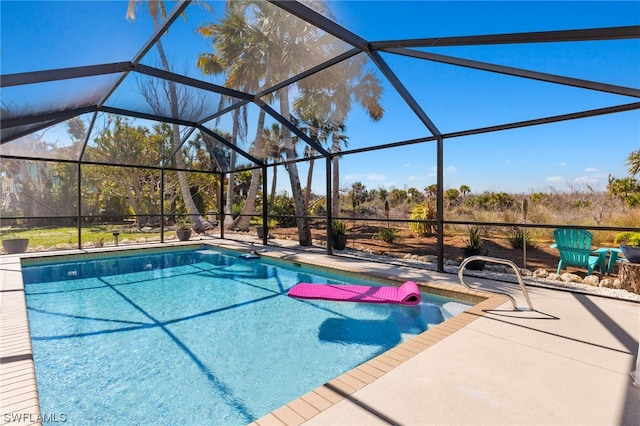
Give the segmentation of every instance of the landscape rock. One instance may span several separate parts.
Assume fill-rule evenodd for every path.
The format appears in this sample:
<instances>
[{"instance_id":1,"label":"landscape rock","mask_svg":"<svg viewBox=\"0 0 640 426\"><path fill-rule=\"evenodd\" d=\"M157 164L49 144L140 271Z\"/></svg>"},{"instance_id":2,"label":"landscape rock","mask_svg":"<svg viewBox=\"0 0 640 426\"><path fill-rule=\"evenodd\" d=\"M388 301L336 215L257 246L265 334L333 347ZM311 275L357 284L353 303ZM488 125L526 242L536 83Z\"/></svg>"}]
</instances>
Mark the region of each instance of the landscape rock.
<instances>
[{"instance_id":1,"label":"landscape rock","mask_svg":"<svg viewBox=\"0 0 640 426\"><path fill-rule=\"evenodd\" d=\"M594 275L588 275L590 276L586 276L582 282L585 284L594 286L598 286L600 280L598 276Z\"/></svg>"},{"instance_id":2,"label":"landscape rock","mask_svg":"<svg viewBox=\"0 0 640 426\"><path fill-rule=\"evenodd\" d=\"M563 281L561 275L560 275L556 273L549 273L547 279L555 281Z\"/></svg>"},{"instance_id":3,"label":"landscape rock","mask_svg":"<svg viewBox=\"0 0 640 426\"><path fill-rule=\"evenodd\" d=\"M550 274L545 269L539 268L540 269L536 269L533 273L533 276L536 278L548 278Z\"/></svg>"},{"instance_id":4,"label":"landscape rock","mask_svg":"<svg viewBox=\"0 0 640 426\"><path fill-rule=\"evenodd\" d=\"M600 281L599 286L605 288L614 288L614 280L610 278L606 278L601 280Z\"/></svg>"},{"instance_id":5,"label":"landscape rock","mask_svg":"<svg viewBox=\"0 0 640 426\"><path fill-rule=\"evenodd\" d=\"M582 278L579 276L575 274L569 273L563 273L561 276L561 280L565 282L583 283L582 282Z\"/></svg>"},{"instance_id":6,"label":"landscape rock","mask_svg":"<svg viewBox=\"0 0 640 426\"><path fill-rule=\"evenodd\" d=\"M520 271L521 275L529 277L533 275L532 271L529 271L531 270L525 268L521 268Z\"/></svg>"}]
</instances>

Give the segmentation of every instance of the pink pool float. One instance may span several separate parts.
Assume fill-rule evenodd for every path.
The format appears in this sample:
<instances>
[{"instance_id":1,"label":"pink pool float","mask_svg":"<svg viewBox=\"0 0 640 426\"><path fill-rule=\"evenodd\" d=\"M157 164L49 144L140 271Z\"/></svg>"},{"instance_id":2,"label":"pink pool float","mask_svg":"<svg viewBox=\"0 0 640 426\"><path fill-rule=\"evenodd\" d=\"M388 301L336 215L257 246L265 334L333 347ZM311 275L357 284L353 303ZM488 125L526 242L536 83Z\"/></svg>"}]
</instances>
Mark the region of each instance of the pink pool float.
<instances>
[{"instance_id":1,"label":"pink pool float","mask_svg":"<svg viewBox=\"0 0 640 426\"><path fill-rule=\"evenodd\" d=\"M293 286L288 292L288 296L293 298L323 300L350 302L377 303L385 303L407 305L416 305L420 303L421 297L420 292L416 283L412 281L408 281L398 287L392 286L373 286L351 285L324 284L306 283L299 283Z\"/></svg>"}]
</instances>

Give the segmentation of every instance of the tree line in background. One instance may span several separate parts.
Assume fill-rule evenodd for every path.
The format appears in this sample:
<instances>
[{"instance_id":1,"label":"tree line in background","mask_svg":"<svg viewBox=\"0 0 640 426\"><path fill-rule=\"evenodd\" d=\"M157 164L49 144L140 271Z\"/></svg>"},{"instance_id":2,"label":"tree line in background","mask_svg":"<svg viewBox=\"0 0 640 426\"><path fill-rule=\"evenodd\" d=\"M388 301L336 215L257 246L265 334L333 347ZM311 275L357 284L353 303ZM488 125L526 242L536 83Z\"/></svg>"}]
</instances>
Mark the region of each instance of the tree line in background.
<instances>
[{"instance_id":1,"label":"tree line in background","mask_svg":"<svg viewBox=\"0 0 640 426\"><path fill-rule=\"evenodd\" d=\"M240 165L234 150L224 149L220 143L198 132L183 145L183 130L177 124L157 124L150 127L136 126L132 120L118 116L107 116L106 121L86 150L84 158L104 165L83 165L80 172L76 163L37 162L24 160L2 161L4 177L18 177L9 186L16 199L5 196L1 212L6 216L77 216L78 206L83 216L113 218L138 215L138 226L154 224L162 208L167 215L186 214L192 217L218 210L217 194L222 184L226 192L224 211L232 220L224 226L247 231L251 216L261 211L263 177L260 169L230 173L226 182L220 182L219 173L222 164L233 169L251 168ZM329 208L334 216L382 216L389 212L397 216L431 220L435 218L436 184L420 189L368 189L358 182L347 188L340 188L339 153L349 140L344 122L355 105L362 107L372 120L380 120L385 112L381 104L382 85L373 72L367 69L365 55L356 56L298 82L295 87L282 88L264 97L265 103L277 103L282 117L296 125L308 139L316 142L333 156L332 205L312 193L315 148L278 123L265 127L266 111L261 108L248 153L268 163L285 161L292 194L276 194L277 168L272 169L267 211L272 215L293 217L280 219L283 225L296 224L301 245L311 244L309 215L324 216ZM197 31L211 43L212 51L199 55L196 65L203 74L224 76L224 86L252 93L259 93L288 78L312 67L314 58L335 57L337 48L327 35L266 2L226 2L224 18L217 23L200 25ZM621 178L609 177L608 194L574 191L568 194L556 192L527 195L533 205L542 206L568 200L568 208L588 210L596 224L606 223L607 202L614 198L629 208L640 204L640 185L637 180L640 150L629 154L628 161L630 177ZM518 210L524 195L497 193L472 194L469 185L444 191L446 213L459 217L480 221L488 211L518 221ZM156 114L191 119L204 109L204 101L195 94L171 81L161 83L139 80L140 91ZM230 134L211 129L234 146L245 142L248 134L247 110L245 106L232 110L232 130ZM85 123L78 118L65 123L73 144L57 150L77 153L87 136ZM146 1L155 29L166 16L163 2ZM295 161L299 157L299 149L310 163L304 186ZM164 71L173 71L160 38L155 45ZM35 151L51 149L50 145L36 137L30 141ZM312 7L321 14L331 14L327 2L313 2ZM135 19L135 0L130 0L127 19ZM223 95L220 107L229 106L234 101ZM76 196L79 171L81 175L81 200ZM177 170L165 172L163 180L160 165ZM114 165L137 166L125 169ZM539 217L542 224L551 218Z\"/></svg>"},{"instance_id":2,"label":"tree line in background","mask_svg":"<svg viewBox=\"0 0 640 426\"><path fill-rule=\"evenodd\" d=\"M118 116L108 116L91 145L86 147L85 156L92 161L115 166L83 164L81 175L81 214L99 222L121 221L128 216L138 216L137 226L158 226L162 200L165 215L187 214L175 171L165 171L164 194L160 196L162 173L155 166L162 163L172 148L170 124L157 124L151 127L137 126L129 119ZM622 178L609 177L608 192L600 193L587 188L564 192L554 191L525 194L511 194L504 192L487 192L474 194L468 185L444 190L446 219L454 220L522 222L521 205L524 198L530 202L530 223L570 223L588 225L637 226L637 215L624 215L639 205L640 187L637 178L640 168L640 150L628 154L627 161L629 176ZM70 163L7 160L2 163L3 175L18 177L15 193L10 197L5 193L1 213L6 217L17 215L25 217L50 216L62 218L58 221L48 219L34 225L61 225L70 223L69 217L76 217L78 164ZM368 189L359 181L341 190L341 204L336 216L367 218L385 218L388 213L395 219L436 220L435 201L437 185L429 185L421 190L413 187L407 189L385 188ZM199 214L218 210L219 174L188 172L186 176L190 195ZM277 216L280 226L297 226L295 200L286 193L276 194L275 167L268 197L268 215ZM254 172L248 170L232 174L234 183L225 182L225 188L232 187L231 216L237 218L246 211ZM216 149L200 137L194 137L181 151L184 165L193 170L210 171L213 167L209 157L201 154ZM74 144L61 149L76 153L86 137L86 125L81 119L66 121L67 131ZM327 216L326 198L304 189L307 196L305 215ZM262 194L259 190L253 197L253 215L262 209ZM433 234L436 228L428 224L414 230L421 235ZM32 148L44 150L51 149L44 141L31 140ZM279 126L275 125L264 133L277 133ZM133 165L126 169L117 165ZM175 163L169 161L168 166L175 167Z\"/></svg>"}]
</instances>

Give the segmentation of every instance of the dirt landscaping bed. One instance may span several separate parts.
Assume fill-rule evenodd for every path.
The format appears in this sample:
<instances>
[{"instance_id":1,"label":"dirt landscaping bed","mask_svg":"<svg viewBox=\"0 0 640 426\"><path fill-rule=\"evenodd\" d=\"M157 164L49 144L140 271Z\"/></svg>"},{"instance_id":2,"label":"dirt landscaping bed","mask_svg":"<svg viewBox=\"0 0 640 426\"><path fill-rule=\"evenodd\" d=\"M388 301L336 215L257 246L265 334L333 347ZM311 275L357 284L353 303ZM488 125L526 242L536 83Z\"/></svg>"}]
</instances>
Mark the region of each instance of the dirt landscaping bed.
<instances>
[{"instance_id":1,"label":"dirt landscaping bed","mask_svg":"<svg viewBox=\"0 0 640 426\"><path fill-rule=\"evenodd\" d=\"M417 237L409 230L399 230L400 237L395 242L390 243L374 238L380 227L373 226L358 226L349 228L347 247L358 250L370 250L376 254L389 254L402 257L406 254L414 254L419 256L436 255L437 247L437 237ZM534 242L535 246L526 250L526 268L532 271L541 267L550 272L555 272L557 267L559 258L557 250L550 247L551 242ZM524 254L522 249L513 249L508 239L495 237L496 238L485 238L484 247L490 250L488 256L510 260L520 266L524 265ZM458 262L463 260L462 249L465 245L466 235L444 236L444 258ZM272 230L272 235L278 238L298 239L297 228L279 228ZM312 229L312 239L319 241L326 241L326 229ZM586 270L570 267L565 272L577 273L582 276L586 275Z\"/></svg>"}]
</instances>

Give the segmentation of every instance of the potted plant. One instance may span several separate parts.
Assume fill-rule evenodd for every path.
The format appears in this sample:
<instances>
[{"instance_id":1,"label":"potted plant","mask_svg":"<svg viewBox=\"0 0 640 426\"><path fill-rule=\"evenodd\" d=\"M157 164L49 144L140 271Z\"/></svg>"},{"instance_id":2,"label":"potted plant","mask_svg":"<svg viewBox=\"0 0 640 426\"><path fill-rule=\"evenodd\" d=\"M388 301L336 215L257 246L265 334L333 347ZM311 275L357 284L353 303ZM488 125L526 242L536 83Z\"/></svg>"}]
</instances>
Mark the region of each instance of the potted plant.
<instances>
[{"instance_id":1,"label":"potted plant","mask_svg":"<svg viewBox=\"0 0 640 426\"><path fill-rule=\"evenodd\" d=\"M640 263L640 232L622 232L617 234L615 238L614 243L619 244L620 249L624 255L627 260L632 263Z\"/></svg>"},{"instance_id":2,"label":"potted plant","mask_svg":"<svg viewBox=\"0 0 640 426\"><path fill-rule=\"evenodd\" d=\"M346 223L335 219L332 223L332 244L333 248L337 250L341 250L345 249L347 240L346 231Z\"/></svg>"},{"instance_id":3,"label":"potted plant","mask_svg":"<svg viewBox=\"0 0 640 426\"><path fill-rule=\"evenodd\" d=\"M262 239L264 237L264 233L263 222L261 217L260 217L253 219L253 223L255 224L258 237L258 238ZM276 219L272 218L267 220L267 235L269 238L270 231L276 227L277 227L278 223Z\"/></svg>"},{"instance_id":4,"label":"potted plant","mask_svg":"<svg viewBox=\"0 0 640 426\"><path fill-rule=\"evenodd\" d=\"M15 254L22 253L26 251L28 246L29 240L28 238L17 238L14 233L10 233L7 238L3 238L2 245L4 249L7 254Z\"/></svg>"},{"instance_id":5,"label":"potted plant","mask_svg":"<svg viewBox=\"0 0 640 426\"><path fill-rule=\"evenodd\" d=\"M463 256L465 259L471 256L478 255L488 255L488 249L483 248L484 242L481 237L481 230L477 227L469 227L468 233L468 237L465 241L466 246L462 248ZM480 261L473 261L467 264L466 268L473 270L483 270L486 262Z\"/></svg>"},{"instance_id":6,"label":"potted plant","mask_svg":"<svg viewBox=\"0 0 640 426\"><path fill-rule=\"evenodd\" d=\"M186 241L190 239L191 235L191 223L187 218L183 217L176 218L176 235L179 241Z\"/></svg>"}]
</instances>

